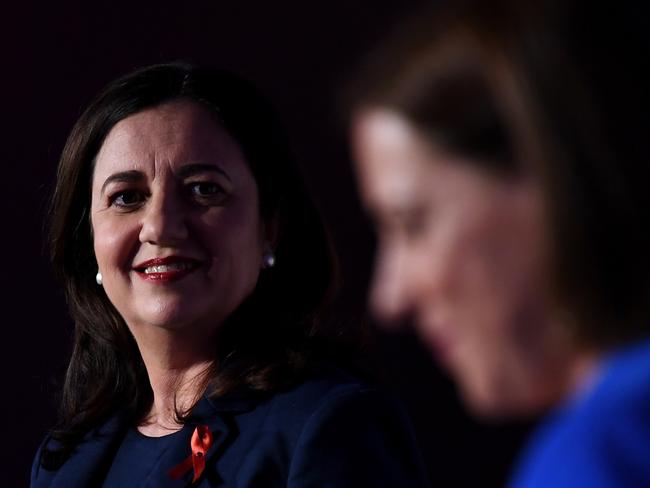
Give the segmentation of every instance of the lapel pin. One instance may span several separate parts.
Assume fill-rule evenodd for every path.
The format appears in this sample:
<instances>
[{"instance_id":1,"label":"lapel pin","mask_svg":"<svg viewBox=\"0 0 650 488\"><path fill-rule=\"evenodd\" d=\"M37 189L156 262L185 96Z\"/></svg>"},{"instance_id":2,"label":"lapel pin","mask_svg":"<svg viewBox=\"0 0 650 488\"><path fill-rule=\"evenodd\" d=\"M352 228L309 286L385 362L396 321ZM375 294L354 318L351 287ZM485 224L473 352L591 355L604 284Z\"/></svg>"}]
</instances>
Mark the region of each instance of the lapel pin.
<instances>
[{"instance_id":1,"label":"lapel pin","mask_svg":"<svg viewBox=\"0 0 650 488\"><path fill-rule=\"evenodd\" d=\"M193 469L194 473L192 482L195 482L201 475L205 468L205 457L213 443L214 438L212 433L206 425L200 425L195 428L190 441L191 455L169 471L169 476L174 479L179 479L185 475L189 470Z\"/></svg>"}]
</instances>

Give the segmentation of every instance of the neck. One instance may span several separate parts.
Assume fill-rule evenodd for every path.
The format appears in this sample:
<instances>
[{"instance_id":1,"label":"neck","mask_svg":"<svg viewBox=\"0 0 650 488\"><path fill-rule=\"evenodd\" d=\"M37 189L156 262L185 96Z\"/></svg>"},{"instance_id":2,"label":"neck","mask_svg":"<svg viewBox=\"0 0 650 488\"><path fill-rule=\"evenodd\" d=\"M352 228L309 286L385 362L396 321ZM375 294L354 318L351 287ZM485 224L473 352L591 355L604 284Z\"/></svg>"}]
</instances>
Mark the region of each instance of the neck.
<instances>
[{"instance_id":1,"label":"neck","mask_svg":"<svg viewBox=\"0 0 650 488\"><path fill-rule=\"evenodd\" d=\"M130 327L137 343L146 368L153 393L153 403L151 409L142 421L138 429L143 433L150 436L162 436L182 428L177 419L177 413L186 413L204 393L206 374L215 361L213 341L206 339L205 335L194 337L184 327L179 330L167 329L148 325L140 327Z\"/></svg>"},{"instance_id":2,"label":"neck","mask_svg":"<svg viewBox=\"0 0 650 488\"><path fill-rule=\"evenodd\" d=\"M566 379L564 395L565 400L577 395L584 394L590 391L598 375L599 366L602 355L599 351L593 350L583 350L576 354L569 367L566 375Z\"/></svg>"}]
</instances>

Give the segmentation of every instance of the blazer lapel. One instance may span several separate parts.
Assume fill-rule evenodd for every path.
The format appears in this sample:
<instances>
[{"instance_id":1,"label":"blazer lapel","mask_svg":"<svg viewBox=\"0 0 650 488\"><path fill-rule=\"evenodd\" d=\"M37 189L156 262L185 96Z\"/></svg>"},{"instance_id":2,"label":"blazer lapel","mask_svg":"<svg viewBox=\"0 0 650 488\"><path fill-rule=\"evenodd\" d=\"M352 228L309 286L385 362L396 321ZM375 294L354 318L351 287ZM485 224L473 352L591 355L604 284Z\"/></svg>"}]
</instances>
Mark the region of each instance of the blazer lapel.
<instances>
[{"instance_id":1,"label":"blazer lapel","mask_svg":"<svg viewBox=\"0 0 650 488\"><path fill-rule=\"evenodd\" d=\"M168 473L191 456L191 437L197 425L207 425L213 436L212 444L205 457L205 469L196 485L202 485L207 480L207 486L223 486L224 482L216 466L218 460L229 447L237 437L238 433L234 420L234 415L252 409L260 401L260 395L250 392L243 392L237 394L233 393L222 398L212 399L205 397L195 406L186 425L176 441L161 458L158 467L147 486L162 488L178 488L191 486L194 473L192 467L179 479L173 479Z\"/></svg>"},{"instance_id":2,"label":"blazer lapel","mask_svg":"<svg viewBox=\"0 0 650 488\"><path fill-rule=\"evenodd\" d=\"M197 425L207 425L213 436L213 442L205 457L205 469L196 485L215 486L224 486L224 482L217 469L218 460L237 438L238 432L234 418L236 414L252 410L265 396L248 390L213 399L205 397L196 405L186 425L175 441L162 456L155 470L145 486L164 488L182 488L192 486L193 469L189 469L180 479L173 479L168 472L191 456L190 438ZM68 460L56 472L41 471L32 488L86 488L92 486L100 486L127 428L123 416L118 414L109 419L105 424L88 434L76 448Z\"/></svg>"},{"instance_id":3,"label":"blazer lapel","mask_svg":"<svg viewBox=\"0 0 650 488\"><path fill-rule=\"evenodd\" d=\"M97 475L102 476L121 440L123 429L123 418L119 415L115 415L104 424L87 435L82 443L77 446L70 457L53 476L50 486L52 488L83 488L97 485Z\"/></svg>"}]
</instances>

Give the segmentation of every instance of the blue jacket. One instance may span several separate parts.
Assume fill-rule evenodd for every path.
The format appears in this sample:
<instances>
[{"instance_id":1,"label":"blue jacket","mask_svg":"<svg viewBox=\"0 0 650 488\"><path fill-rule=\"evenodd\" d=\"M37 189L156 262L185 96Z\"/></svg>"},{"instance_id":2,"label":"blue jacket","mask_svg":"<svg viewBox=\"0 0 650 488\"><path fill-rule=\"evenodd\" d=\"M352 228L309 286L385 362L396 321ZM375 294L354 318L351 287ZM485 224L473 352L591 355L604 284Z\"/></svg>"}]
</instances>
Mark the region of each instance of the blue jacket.
<instances>
[{"instance_id":1,"label":"blue jacket","mask_svg":"<svg viewBox=\"0 0 650 488\"><path fill-rule=\"evenodd\" d=\"M513 476L510 488L569 488L578 487L601 488L650 487L650 341L644 341L617 351L605 358L591 387L578 393L550 416L534 434Z\"/></svg>"},{"instance_id":2,"label":"blue jacket","mask_svg":"<svg viewBox=\"0 0 650 488\"><path fill-rule=\"evenodd\" d=\"M265 397L248 392L228 395L217 399L203 398L192 411L191 419L169 449L162 456L144 486L151 487L222 486L245 487L421 487L427 484L410 425L401 408L391 399L379 391L340 373L331 373L310 380L288 391ZM34 488L75 488L101 485L126 428L118 414L105 424L89 433L64 464L56 471L45 470L40 465L40 454L44 445L55 446L54 441L46 438L34 461L30 484ZM214 443L206 455L206 468L195 485L191 485L192 469L181 479L173 480L167 472L190 455L190 438L195 425L208 425L214 436Z\"/></svg>"}]
</instances>

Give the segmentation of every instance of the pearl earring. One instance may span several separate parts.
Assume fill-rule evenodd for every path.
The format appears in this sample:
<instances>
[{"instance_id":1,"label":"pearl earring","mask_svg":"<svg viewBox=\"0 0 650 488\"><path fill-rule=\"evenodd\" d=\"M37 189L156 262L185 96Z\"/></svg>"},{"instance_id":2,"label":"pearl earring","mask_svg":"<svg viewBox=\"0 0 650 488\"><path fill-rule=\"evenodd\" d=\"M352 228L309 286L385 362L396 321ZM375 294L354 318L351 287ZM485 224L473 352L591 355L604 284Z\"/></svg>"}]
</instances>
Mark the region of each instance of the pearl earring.
<instances>
[{"instance_id":1,"label":"pearl earring","mask_svg":"<svg viewBox=\"0 0 650 488\"><path fill-rule=\"evenodd\" d=\"M275 264L275 256L272 250L269 249L264 255L263 258L263 269L265 269L272 268Z\"/></svg>"},{"instance_id":2,"label":"pearl earring","mask_svg":"<svg viewBox=\"0 0 650 488\"><path fill-rule=\"evenodd\" d=\"M95 278L96 279L96 283L101 286L103 283L103 279L102 274L98 271Z\"/></svg>"}]
</instances>

